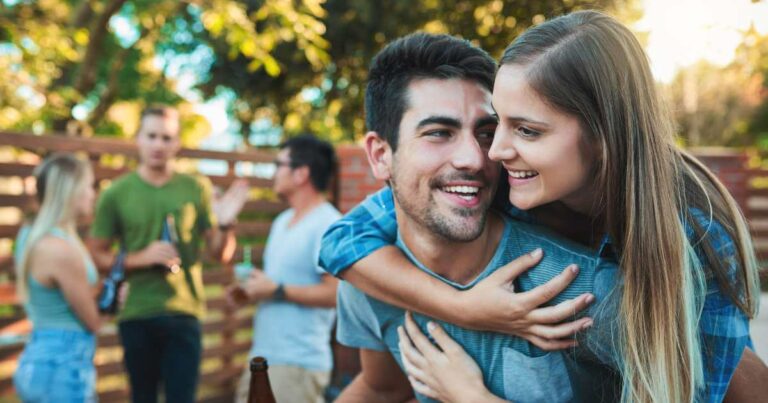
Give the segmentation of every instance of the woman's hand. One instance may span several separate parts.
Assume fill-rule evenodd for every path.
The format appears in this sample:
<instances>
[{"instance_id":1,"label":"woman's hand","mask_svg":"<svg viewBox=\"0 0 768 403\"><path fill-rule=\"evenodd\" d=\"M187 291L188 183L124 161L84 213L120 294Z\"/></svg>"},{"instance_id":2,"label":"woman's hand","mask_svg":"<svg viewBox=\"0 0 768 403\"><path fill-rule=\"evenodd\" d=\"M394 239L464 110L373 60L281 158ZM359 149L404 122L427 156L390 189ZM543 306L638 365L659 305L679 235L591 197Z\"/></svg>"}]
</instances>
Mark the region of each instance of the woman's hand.
<instances>
[{"instance_id":1,"label":"woman's hand","mask_svg":"<svg viewBox=\"0 0 768 403\"><path fill-rule=\"evenodd\" d=\"M448 336L440 326L432 322L428 322L428 330L438 346L433 345L422 333L413 320L410 313L406 313L405 330L401 325L398 329L401 357L410 382L415 391L425 396L445 402L483 402L504 401L491 394L484 384L481 370L469 355L454 341Z\"/></svg>"},{"instance_id":2,"label":"woman's hand","mask_svg":"<svg viewBox=\"0 0 768 403\"><path fill-rule=\"evenodd\" d=\"M459 293L459 300L455 301L455 311L458 316L448 321L470 329L500 332L520 337L547 351L573 347L577 343L571 338L574 334L592 325L592 318L582 318L570 322L560 323L587 307L595 299L592 294L586 293L573 299L564 301L554 306L539 307L559 294L571 283L578 273L578 267L574 265L569 266L560 274L546 283L526 292L515 293L513 281L521 274L535 265L541 260L543 253L540 248L530 253L519 257L493 273L470 289Z\"/></svg>"}]
</instances>

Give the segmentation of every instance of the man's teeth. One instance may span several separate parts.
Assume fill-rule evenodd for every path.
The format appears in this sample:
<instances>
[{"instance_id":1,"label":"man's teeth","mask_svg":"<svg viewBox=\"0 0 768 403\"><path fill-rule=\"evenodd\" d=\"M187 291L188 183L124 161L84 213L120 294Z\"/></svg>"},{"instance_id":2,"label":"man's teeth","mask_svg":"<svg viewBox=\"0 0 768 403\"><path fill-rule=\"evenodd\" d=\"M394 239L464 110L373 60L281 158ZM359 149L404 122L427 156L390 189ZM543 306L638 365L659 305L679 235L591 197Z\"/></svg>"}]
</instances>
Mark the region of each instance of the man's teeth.
<instances>
[{"instance_id":1,"label":"man's teeth","mask_svg":"<svg viewBox=\"0 0 768 403\"><path fill-rule=\"evenodd\" d=\"M533 177L538 175L538 172L534 171L508 171L508 172L510 176L515 178L522 179Z\"/></svg>"},{"instance_id":2,"label":"man's teeth","mask_svg":"<svg viewBox=\"0 0 768 403\"><path fill-rule=\"evenodd\" d=\"M476 197L479 191L480 187L468 186L448 186L443 188L444 192L453 193L462 198L469 201Z\"/></svg>"}]
</instances>

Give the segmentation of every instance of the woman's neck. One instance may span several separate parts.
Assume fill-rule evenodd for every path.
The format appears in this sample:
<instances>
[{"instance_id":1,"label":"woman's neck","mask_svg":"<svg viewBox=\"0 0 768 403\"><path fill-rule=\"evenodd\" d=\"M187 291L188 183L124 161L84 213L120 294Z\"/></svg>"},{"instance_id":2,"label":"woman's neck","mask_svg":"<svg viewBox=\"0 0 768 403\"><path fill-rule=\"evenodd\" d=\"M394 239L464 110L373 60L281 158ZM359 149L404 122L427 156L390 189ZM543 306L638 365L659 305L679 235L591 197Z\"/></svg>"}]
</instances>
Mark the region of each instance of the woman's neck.
<instances>
[{"instance_id":1,"label":"woman's neck","mask_svg":"<svg viewBox=\"0 0 768 403\"><path fill-rule=\"evenodd\" d=\"M592 216L580 213L571 209L562 202L553 202L530 210L530 214L536 219L536 221L563 236L578 243L592 247L597 249L606 231L603 218L599 216Z\"/></svg>"}]
</instances>

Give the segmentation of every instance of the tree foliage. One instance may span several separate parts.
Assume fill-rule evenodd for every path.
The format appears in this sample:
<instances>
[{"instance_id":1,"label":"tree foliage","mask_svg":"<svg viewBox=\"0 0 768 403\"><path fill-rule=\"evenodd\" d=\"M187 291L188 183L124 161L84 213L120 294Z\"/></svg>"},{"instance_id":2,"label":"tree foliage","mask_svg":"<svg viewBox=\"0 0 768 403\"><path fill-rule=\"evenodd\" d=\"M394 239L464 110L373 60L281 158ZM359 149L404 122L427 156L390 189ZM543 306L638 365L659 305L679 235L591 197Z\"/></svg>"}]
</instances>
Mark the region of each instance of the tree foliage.
<instances>
[{"instance_id":1,"label":"tree foliage","mask_svg":"<svg viewBox=\"0 0 768 403\"><path fill-rule=\"evenodd\" d=\"M723 67L715 66L706 62L700 62L679 72L673 81L665 88L676 120L681 138L690 146L747 146L759 144L768 150L768 78L768 37L759 35L756 31L750 30L744 34L744 40L736 51L736 56L732 62Z\"/></svg>"},{"instance_id":2,"label":"tree foliage","mask_svg":"<svg viewBox=\"0 0 768 403\"><path fill-rule=\"evenodd\" d=\"M256 123L268 122L289 134L310 131L336 141L353 139L364 131L362 101L368 62L390 40L417 30L447 33L470 39L496 57L523 29L553 16L584 8L604 9L635 4L626 0L398 0L376 1L354 0L28 0L0 1L0 128L62 133L75 126L100 135L128 134L141 104L158 103L185 104L190 98L190 79L205 100L225 94L229 100L230 116L240 123L240 132L247 139L260 132ZM190 107L182 108L184 118L197 134L204 131Z\"/></svg>"},{"instance_id":3,"label":"tree foliage","mask_svg":"<svg viewBox=\"0 0 768 403\"><path fill-rule=\"evenodd\" d=\"M364 134L363 95L369 60L389 41L417 30L456 35L466 38L498 57L506 46L526 28L547 18L583 8L604 9L617 4L634 4L626 1L591 0L502 1L498 0L394 0L375 2L360 0L328 0L323 5L324 13L318 17L324 28L326 59L320 60L302 56L301 41L286 41L274 49L273 56L282 69L278 76L270 76L267 71L250 69L248 60L242 57L228 59L223 57L227 47L215 46L216 58L207 81L199 86L208 97L224 90L235 92L237 100L233 106L233 114L241 122L241 132L246 138L252 134L251 123L260 119L268 119L289 133L308 131L325 136L334 141L351 140ZM246 1L248 9L262 8L265 1Z\"/></svg>"}]
</instances>

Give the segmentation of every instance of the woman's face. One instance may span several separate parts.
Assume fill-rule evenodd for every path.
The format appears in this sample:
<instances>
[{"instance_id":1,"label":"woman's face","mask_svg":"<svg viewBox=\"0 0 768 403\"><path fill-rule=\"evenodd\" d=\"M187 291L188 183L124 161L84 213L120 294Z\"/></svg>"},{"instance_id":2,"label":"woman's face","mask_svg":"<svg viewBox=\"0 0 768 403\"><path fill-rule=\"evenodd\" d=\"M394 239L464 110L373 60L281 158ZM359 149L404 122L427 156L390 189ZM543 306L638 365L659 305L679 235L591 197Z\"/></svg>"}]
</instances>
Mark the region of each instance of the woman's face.
<instances>
[{"instance_id":1,"label":"woman's face","mask_svg":"<svg viewBox=\"0 0 768 403\"><path fill-rule=\"evenodd\" d=\"M87 169L81 182L79 183L75 202L75 212L78 217L89 217L92 215L95 198L94 181L94 177L91 169Z\"/></svg>"},{"instance_id":2,"label":"woman's face","mask_svg":"<svg viewBox=\"0 0 768 403\"><path fill-rule=\"evenodd\" d=\"M499 119L493 143L489 152L490 158L501 162L508 174L510 202L518 208L526 210L559 200L573 210L588 214L596 196L592 186L592 166L596 152L584 140L579 120L574 116L558 111L550 106L528 85L525 66L513 65L502 65L496 77L492 102Z\"/></svg>"}]
</instances>

